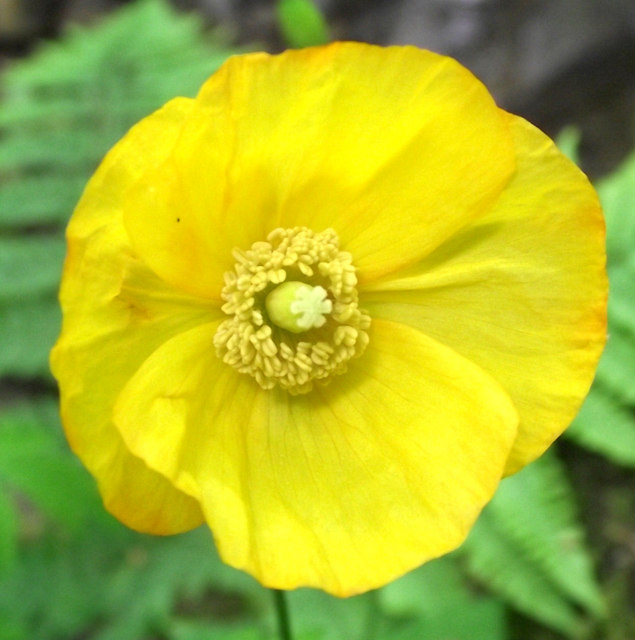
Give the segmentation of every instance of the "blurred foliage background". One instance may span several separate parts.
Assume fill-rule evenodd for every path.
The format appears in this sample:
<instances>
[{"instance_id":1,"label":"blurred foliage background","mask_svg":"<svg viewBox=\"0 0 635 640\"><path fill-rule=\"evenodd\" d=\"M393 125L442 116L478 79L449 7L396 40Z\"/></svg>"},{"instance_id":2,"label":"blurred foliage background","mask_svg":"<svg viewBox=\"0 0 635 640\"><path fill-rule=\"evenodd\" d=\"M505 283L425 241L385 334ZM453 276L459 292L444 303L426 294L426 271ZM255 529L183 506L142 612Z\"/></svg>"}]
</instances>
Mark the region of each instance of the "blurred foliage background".
<instances>
[{"instance_id":1,"label":"blurred foliage background","mask_svg":"<svg viewBox=\"0 0 635 640\"><path fill-rule=\"evenodd\" d=\"M46 361L61 324L56 295L64 252L63 229L84 185L105 152L133 123L175 95L192 95L227 56L245 49L304 46L337 37L382 42L411 42L457 56L485 80L501 104L525 115L558 139L562 149L591 174L605 207L611 288L609 340L593 389L574 425L550 453L504 483L461 549L425 566L377 592L342 601L311 590L292 592L289 601L297 640L562 640L633 640L635 636L635 252L635 154L631 154L635 124L635 13L631 2L591 0L560 0L500 3L494 0L323 2L305 0L174 2L163 0L61 2L0 0L0 640L259 640L276 637L270 595L247 576L221 565L205 528L174 538L154 538L133 533L104 513L93 482L68 449L58 420L55 389ZM548 45L566 31L569 44Z\"/></svg>"}]
</instances>

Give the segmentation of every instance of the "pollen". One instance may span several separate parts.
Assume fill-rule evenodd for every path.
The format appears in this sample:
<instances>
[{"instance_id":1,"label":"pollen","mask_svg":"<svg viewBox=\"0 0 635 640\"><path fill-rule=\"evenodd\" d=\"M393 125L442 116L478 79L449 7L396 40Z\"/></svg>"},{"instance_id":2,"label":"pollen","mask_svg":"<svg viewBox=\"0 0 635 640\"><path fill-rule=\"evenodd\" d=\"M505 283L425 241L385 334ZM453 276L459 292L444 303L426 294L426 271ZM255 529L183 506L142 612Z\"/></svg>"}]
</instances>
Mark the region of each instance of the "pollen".
<instances>
[{"instance_id":1,"label":"pollen","mask_svg":"<svg viewBox=\"0 0 635 640\"><path fill-rule=\"evenodd\" d=\"M263 389L282 388L294 395L309 392L316 382L325 383L346 371L348 362L362 354L369 341L370 316L358 307L357 278L351 254L340 250L337 234L330 228L317 234L304 226L290 229L277 228L267 236L267 240L254 243L249 250L233 250L235 268L225 274L222 311L228 316L218 328L214 341L218 357L242 373L250 374Z\"/></svg>"}]
</instances>

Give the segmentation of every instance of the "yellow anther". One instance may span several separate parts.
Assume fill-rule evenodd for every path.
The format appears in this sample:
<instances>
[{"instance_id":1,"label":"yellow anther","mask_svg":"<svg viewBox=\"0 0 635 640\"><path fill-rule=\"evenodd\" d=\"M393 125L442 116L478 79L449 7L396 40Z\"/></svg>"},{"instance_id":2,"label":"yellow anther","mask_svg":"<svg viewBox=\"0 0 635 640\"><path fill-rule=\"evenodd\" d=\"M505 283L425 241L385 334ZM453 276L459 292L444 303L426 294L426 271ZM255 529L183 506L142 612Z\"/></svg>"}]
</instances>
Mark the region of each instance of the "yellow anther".
<instances>
[{"instance_id":1,"label":"yellow anther","mask_svg":"<svg viewBox=\"0 0 635 640\"><path fill-rule=\"evenodd\" d=\"M246 251L236 249L232 252L236 262L233 272L225 273L222 310L229 316L218 328L214 341L217 352L224 362L241 372L250 374L263 389L271 389L277 386L296 394L309 392L315 382L326 383L334 376L344 373L348 361L361 355L368 344L369 316L358 308L357 279L351 255L339 249L337 235L330 228L318 234L302 226L291 229L276 229L268 235L266 242L256 242ZM289 274L301 280L286 280Z\"/></svg>"}]
</instances>

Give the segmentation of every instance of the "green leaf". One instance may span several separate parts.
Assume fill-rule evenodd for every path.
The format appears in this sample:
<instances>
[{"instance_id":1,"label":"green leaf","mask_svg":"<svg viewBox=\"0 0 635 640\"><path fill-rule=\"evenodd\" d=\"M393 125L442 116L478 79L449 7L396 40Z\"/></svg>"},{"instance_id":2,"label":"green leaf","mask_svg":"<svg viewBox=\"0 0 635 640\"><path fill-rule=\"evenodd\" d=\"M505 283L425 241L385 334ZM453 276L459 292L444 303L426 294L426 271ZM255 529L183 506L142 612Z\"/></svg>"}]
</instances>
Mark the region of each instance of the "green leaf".
<instances>
[{"instance_id":1,"label":"green leaf","mask_svg":"<svg viewBox=\"0 0 635 640\"><path fill-rule=\"evenodd\" d=\"M218 640L222 638L222 640L262 640L263 636L262 631L253 625L217 625L211 624L207 621L174 620L170 624L167 631L167 636L172 640Z\"/></svg>"},{"instance_id":2,"label":"green leaf","mask_svg":"<svg viewBox=\"0 0 635 640\"><path fill-rule=\"evenodd\" d=\"M88 166L97 162L101 154L100 149L96 142L94 133L90 130L78 129L54 130L30 133L24 130L7 133L2 141L0 160L0 171L38 169L54 166L65 171Z\"/></svg>"},{"instance_id":3,"label":"green leaf","mask_svg":"<svg viewBox=\"0 0 635 640\"><path fill-rule=\"evenodd\" d=\"M577 610L579 606L592 616L599 617L605 614L604 603L594 576L591 559L584 543L581 525L577 521L573 493L561 465L553 455L548 454L519 473L505 480L493 500L484 511L461 551L471 574L523 613L571 637L577 637L584 623Z\"/></svg>"},{"instance_id":4,"label":"green leaf","mask_svg":"<svg viewBox=\"0 0 635 640\"><path fill-rule=\"evenodd\" d=\"M609 278L611 284L609 302L609 335L611 335L614 324L635 343L635 289L633 284L635 276L635 255L632 250L635 245L635 213L632 204L635 199L635 153L613 175L606 179L597 187L604 209L607 228L607 254Z\"/></svg>"},{"instance_id":5,"label":"green leaf","mask_svg":"<svg viewBox=\"0 0 635 640\"><path fill-rule=\"evenodd\" d=\"M16 557L17 547L18 521L13 500L9 494L0 492L0 575L13 565Z\"/></svg>"},{"instance_id":6,"label":"green leaf","mask_svg":"<svg viewBox=\"0 0 635 640\"><path fill-rule=\"evenodd\" d=\"M381 637L390 638L418 638L436 640L503 640L507 637L504 604L498 599L475 595L467 584L463 573L452 556L447 556L428 563L383 588L379 593L382 609L393 621Z\"/></svg>"},{"instance_id":7,"label":"green leaf","mask_svg":"<svg viewBox=\"0 0 635 640\"><path fill-rule=\"evenodd\" d=\"M576 126L570 125L572 126L567 126L560 131L555 140L556 144L562 153L566 156L573 162L577 164L579 163L579 147L581 139L581 132Z\"/></svg>"},{"instance_id":8,"label":"green leaf","mask_svg":"<svg viewBox=\"0 0 635 640\"><path fill-rule=\"evenodd\" d=\"M99 502L93 481L60 439L59 424L52 424L34 419L25 419L11 410L0 415L0 476L3 486L19 491L30 498L32 502L57 523L76 533L95 512Z\"/></svg>"},{"instance_id":9,"label":"green leaf","mask_svg":"<svg viewBox=\"0 0 635 640\"><path fill-rule=\"evenodd\" d=\"M0 425L9 422L25 422L46 425L46 429L56 436L61 444L66 442L61 432L61 426L59 416L59 405L56 398L41 395L36 398L32 398L31 400L21 399L6 403L3 403L0 413Z\"/></svg>"},{"instance_id":10,"label":"green leaf","mask_svg":"<svg viewBox=\"0 0 635 640\"><path fill-rule=\"evenodd\" d=\"M60 225L65 223L78 200L86 183L86 176L81 171L78 176L69 175L62 179L57 175L43 175L23 176L18 179L11 180L0 188L0 228L31 227L38 225Z\"/></svg>"},{"instance_id":11,"label":"green leaf","mask_svg":"<svg viewBox=\"0 0 635 640\"><path fill-rule=\"evenodd\" d=\"M344 638L352 640L363 640L367 635L369 615L374 621L376 612L372 609L377 606L374 593L343 599L339 599L319 591L308 589L300 589L287 593L288 605L292 613L293 627L295 632L302 637L313 638L321 640L340 640ZM272 615L271 628L275 628Z\"/></svg>"},{"instance_id":12,"label":"green leaf","mask_svg":"<svg viewBox=\"0 0 635 640\"><path fill-rule=\"evenodd\" d=\"M55 300L64 250L62 229L75 205L83 187L103 155L134 123L177 95L194 95L202 83L233 51L219 34L204 35L202 25L195 16L176 13L165 0L142 0L129 5L93 26L72 29L58 41L42 45L33 55L7 68L0 77L3 99L0 103L0 231L0 333L3 337L0 353L0 376L29 377L48 376L48 352L58 332L61 318Z\"/></svg>"},{"instance_id":13,"label":"green leaf","mask_svg":"<svg viewBox=\"0 0 635 640\"><path fill-rule=\"evenodd\" d=\"M466 604L462 608L452 609L447 609L436 612L431 618L396 622L392 623L384 632L376 634L376 639L389 640L503 640L507 639L505 608L499 600L482 598Z\"/></svg>"},{"instance_id":14,"label":"green leaf","mask_svg":"<svg viewBox=\"0 0 635 640\"><path fill-rule=\"evenodd\" d=\"M632 408L627 407L612 393L600 384L596 384L593 389L571 427L565 432L566 436L581 445L593 451L604 455L615 463L628 466L635 466L635 414Z\"/></svg>"},{"instance_id":15,"label":"green leaf","mask_svg":"<svg viewBox=\"0 0 635 640\"><path fill-rule=\"evenodd\" d=\"M327 23L319 10L311 0L278 0L276 8L279 25L286 42L292 47L299 48L324 44L329 41L329 31Z\"/></svg>"},{"instance_id":16,"label":"green leaf","mask_svg":"<svg viewBox=\"0 0 635 640\"><path fill-rule=\"evenodd\" d=\"M635 365L635 338L627 331L622 328L614 319L610 324L612 325L606 346L599 363L596 376L598 385L603 386L613 394L618 402L625 406L635 407ZM608 310L610 315L611 305Z\"/></svg>"},{"instance_id":17,"label":"green leaf","mask_svg":"<svg viewBox=\"0 0 635 640\"><path fill-rule=\"evenodd\" d=\"M635 244L635 214L632 205L635 194L635 154L632 154L622 165L619 169L599 183L598 191L604 210L607 227L607 249L609 261L609 274L615 268L631 260L633 256L632 249ZM618 295L627 294L627 291L617 291Z\"/></svg>"},{"instance_id":18,"label":"green leaf","mask_svg":"<svg viewBox=\"0 0 635 640\"><path fill-rule=\"evenodd\" d=\"M607 255L610 290L608 309L608 340L599 364L594 385L573 425L567 432L567 436L583 446L606 456L615 463L635 466L635 357L635 252L635 211L632 206L635 199L635 153L619 169L599 184L598 189L605 213L607 229Z\"/></svg>"},{"instance_id":19,"label":"green leaf","mask_svg":"<svg viewBox=\"0 0 635 640\"><path fill-rule=\"evenodd\" d=\"M221 41L214 43L202 37L202 25L193 17L174 13L164 1L146 0L132 4L94 27L74 29L59 42L47 44L29 59L12 67L3 76L4 101L0 109L0 126L3 130L0 146L0 178L3 170L9 180L0 180L0 202L3 188L17 189L11 181L44 177L52 194L51 177L56 176L62 185L70 178L75 186L80 173L86 179L101 156L132 124L177 95L193 95L205 79L233 52ZM28 210L35 209L28 198L22 206ZM35 191L29 196L37 202L41 195ZM61 188L64 193L77 191Z\"/></svg>"},{"instance_id":20,"label":"green leaf","mask_svg":"<svg viewBox=\"0 0 635 640\"><path fill-rule=\"evenodd\" d=\"M26 297L32 297L55 290L60 277L65 251L65 245L62 238L57 235L25 235L21 236L0 237L0 304L6 302L7 298L22 300Z\"/></svg>"},{"instance_id":21,"label":"green leaf","mask_svg":"<svg viewBox=\"0 0 635 640\"><path fill-rule=\"evenodd\" d=\"M2 338L2 349L0 349L0 375L11 375L21 377L50 377L48 362L48 354L59 332L61 315L58 304L51 291L51 297L26 298L18 303L0 304L0 334Z\"/></svg>"},{"instance_id":22,"label":"green leaf","mask_svg":"<svg viewBox=\"0 0 635 640\"><path fill-rule=\"evenodd\" d=\"M3 640L24 640L29 637L28 631L17 621L12 620L7 615L6 617L0 613L0 637Z\"/></svg>"},{"instance_id":23,"label":"green leaf","mask_svg":"<svg viewBox=\"0 0 635 640\"><path fill-rule=\"evenodd\" d=\"M104 621L104 591L114 566L121 566L124 553L120 536L113 535L112 528L106 536L100 522L91 522L87 529L87 536L74 538L71 543L63 537L54 537L49 534L33 541L24 549L13 571L0 580L0 620L5 621L8 628L22 628L21 640L50 640L54 638L80 638L89 629Z\"/></svg>"},{"instance_id":24,"label":"green leaf","mask_svg":"<svg viewBox=\"0 0 635 640\"><path fill-rule=\"evenodd\" d=\"M5 622L7 627L25 625L21 640L46 640L89 636L93 640L135 640L152 637L173 638L172 632L183 635L200 629L203 620L218 638L234 637L254 626L260 597L270 604L269 594L248 576L223 565L215 552L209 531L203 528L177 536L164 538L141 535L127 529L110 518L97 518L86 523L86 534L73 539L44 537L28 546L11 574L0 578L0 623Z\"/></svg>"},{"instance_id":25,"label":"green leaf","mask_svg":"<svg viewBox=\"0 0 635 640\"><path fill-rule=\"evenodd\" d=\"M169 616L178 598L195 599L212 585L219 587L221 582L227 579L227 573L231 573L237 602L243 608L241 620L248 619L252 604L263 591L255 581L248 576L222 565L214 549L209 530L200 528L188 534L160 540L147 540L136 549L136 571L122 570L111 579L105 594L105 605L112 622L109 627L95 636L95 640L136 640L145 635L150 628L166 631L170 628ZM224 621L223 612L219 611L216 615L208 614L211 624L219 624Z\"/></svg>"}]
</instances>

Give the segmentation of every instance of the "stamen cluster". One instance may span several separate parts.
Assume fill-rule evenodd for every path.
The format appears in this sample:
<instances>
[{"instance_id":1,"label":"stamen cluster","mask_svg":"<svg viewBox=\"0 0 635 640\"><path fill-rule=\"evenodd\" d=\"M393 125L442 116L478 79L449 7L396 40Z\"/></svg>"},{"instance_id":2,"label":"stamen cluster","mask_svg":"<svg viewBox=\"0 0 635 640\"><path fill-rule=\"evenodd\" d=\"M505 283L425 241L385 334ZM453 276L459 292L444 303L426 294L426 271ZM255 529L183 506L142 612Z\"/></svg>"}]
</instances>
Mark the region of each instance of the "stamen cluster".
<instances>
[{"instance_id":1,"label":"stamen cluster","mask_svg":"<svg viewBox=\"0 0 635 640\"><path fill-rule=\"evenodd\" d=\"M277 228L267 236L267 241L255 242L249 250L234 249L235 267L224 275L223 304L222 309L229 317L218 328L214 341L218 356L242 373L249 373L265 390L278 386L295 395L311 391L315 381L325 382L346 370L348 361L362 354L369 341L370 316L358 308L357 277L350 253L340 250L337 234L331 228L317 234L304 226L290 229ZM298 335L277 327L269 318L264 304L269 291L288 279L299 280L313 286L324 287L332 304L332 310L324 324Z\"/></svg>"}]
</instances>

